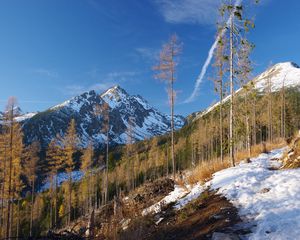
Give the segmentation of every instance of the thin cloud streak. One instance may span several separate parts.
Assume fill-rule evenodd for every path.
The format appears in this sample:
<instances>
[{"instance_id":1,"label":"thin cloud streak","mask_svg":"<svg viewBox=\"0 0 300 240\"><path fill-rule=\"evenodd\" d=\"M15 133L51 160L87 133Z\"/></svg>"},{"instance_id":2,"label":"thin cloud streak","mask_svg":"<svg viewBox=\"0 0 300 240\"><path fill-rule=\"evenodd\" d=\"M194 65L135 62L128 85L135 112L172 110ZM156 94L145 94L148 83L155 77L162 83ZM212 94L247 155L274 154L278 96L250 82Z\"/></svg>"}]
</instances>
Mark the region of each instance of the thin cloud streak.
<instances>
[{"instance_id":1,"label":"thin cloud streak","mask_svg":"<svg viewBox=\"0 0 300 240\"><path fill-rule=\"evenodd\" d=\"M160 50L151 48L143 47L137 47L139 48L135 48L135 52L143 59L150 61L154 61L154 60L158 59L159 55L159 51Z\"/></svg>"},{"instance_id":2,"label":"thin cloud streak","mask_svg":"<svg viewBox=\"0 0 300 240\"><path fill-rule=\"evenodd\" d=\"M183 102L185 103L189 103L195 100L195 99L198 95L200 85L203 79L212 60L214 52L217 46L217 44L221 37L225 34L227 29L225 28L223 28L223 29L221 32L217 37L209 51L208 56L201 70L200 74L196 80L196 81L193 92L192 93L189 98L188 98ZM231 14L229 18L226 23L226 26L228 26L233 15ZM243 0L238 0L235 2L235 6L240 5L240 4L242 1Z\"/></svg>"},{"instance_id":3,"label":"thin cloud streak","mask_svg":"<svg viewBox=\"0 0 300 240\"><path fill-rule=\"evenodd\" d=\"M53 78L57 78L58 77L58 73L54 71L48 69L42 68L38 68L31 71L33 72L33 73L49 77Z\"/></svg>"},{"instance_id":4,"label":"thin cloud streak","mask_svg":"<svg viewBox=\"0 0 300 240\"><path fill-rule=\"evenodd\" d=\"M159 10L163 16L166 22L175 24L182 23L197 24L206 25L210 25L215 23L216 18L219 4L220 4L220 0L156 0L156 4Z\"/></svg>"},{"instance_id":5,"label":"thin cloud streak","mask_svg":"<svg viewBox=\"0 0 300 240\"><path fill-rule=\"evenodd\" d=\"M72 85L66 86L66 88L64 90L65 95L74 96L93 90L97 91L104 91L113 86L117 84L113 82L107 82L105 83L100 83L94 84L90 86L86 87L81 85Z\"/></svg>"},{"instance_id":6,"label":"thin cloud streak","mask_svg":"<svg viewBox=\"0 0 300 240\"><path fill-rule=\"evenodd\" d=\"M21 104L24 103L40 104L47 103L45 104L50 103L56 103L55 101L51 101L37 100L18 100L19 105L21 102ZM0 100L1 103L7 103L8 100Z\"/></svg>"},{"instance_id":7,"label":"thin cloud streak","mask_svg":"<svg viewBox=\"0 0 300 240\"><path fill-rule=\"evenodd\" d=\"M95 79L99 79L100 78L104 80L95 84L89 85L91 86L77 85L72 85L66 86L64 90L63 91L65 95L70 95L72 96L81 94L88 91L94 90L98 92L104 91L113 86L135 80L136 76L140 74L140 72L134 71L126 71L116 72L118 71L107 73L107 74L103 76L99 76L99 72L97 69L93 69L89 74Z\"/></svg>"}]
</instances>

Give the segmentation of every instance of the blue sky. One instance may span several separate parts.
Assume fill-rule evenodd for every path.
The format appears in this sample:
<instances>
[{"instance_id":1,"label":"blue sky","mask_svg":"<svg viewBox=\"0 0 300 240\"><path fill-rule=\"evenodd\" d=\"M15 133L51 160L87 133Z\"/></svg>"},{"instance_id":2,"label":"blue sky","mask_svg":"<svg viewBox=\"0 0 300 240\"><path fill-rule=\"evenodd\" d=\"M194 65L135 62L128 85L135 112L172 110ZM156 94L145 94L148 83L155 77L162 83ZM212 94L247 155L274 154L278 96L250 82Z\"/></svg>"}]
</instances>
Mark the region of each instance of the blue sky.
<instances>
[{"instance_id":1,"label":"blue sky","mask_svg":"<svg viewBox=\"0 0 300 240\"><path fill-rule=\"evenodd\" d=\"M140 94L153 105L164 112L169 112L164 84L153 79L153 73L151 69L155 62L155 58L161 46L173 32L177 34L183 43L183 50L178 71L178 78L175 87L178 91L176 113L184 115L206 108L218 98L214 93L212 84L208 79L212 73L208 72L201 86L198 98L194 102L187 104L182 103L192 92L196 79L207 56L208 51L214 40L217 8L219 0L42 0L0 0L0 108L3 109L8 96L16 96L24 112L44 110L84 91L94 89L100 92L117 83L131 94ZM261 4L254 9L256 20L256 27L250 35L251 40L255 43L256 47L252 55L256 73L261 72L272 63L287 61L293 61L300 64L300 23L299 19L300 1L296 0L285 1L279 0L261 0Z\"/></svg>"}]
</instances>

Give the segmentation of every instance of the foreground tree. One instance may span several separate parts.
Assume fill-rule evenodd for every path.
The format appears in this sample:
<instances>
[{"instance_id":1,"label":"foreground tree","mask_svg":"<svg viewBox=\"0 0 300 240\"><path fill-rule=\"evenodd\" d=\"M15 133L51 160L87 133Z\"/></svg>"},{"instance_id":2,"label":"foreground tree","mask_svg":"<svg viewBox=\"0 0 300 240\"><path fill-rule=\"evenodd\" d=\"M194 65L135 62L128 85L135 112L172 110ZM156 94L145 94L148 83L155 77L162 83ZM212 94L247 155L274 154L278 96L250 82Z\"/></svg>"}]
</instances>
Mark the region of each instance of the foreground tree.
<instances>
[{"instance_id":1,"label":"foreground tree","mask_svg":"<svg viewBox=\"0 0 300 240\"><path fill-rule=\"evenodd\" d=\"M228 48L228 52L223 55L228 56L229 62L229 74L230 96L230 102L229 125L229 153L232 166L236 165L235 164L234 143L235 139L234 130L234 121L235 117L234 104L235 82L237 75L241 69L239 69L238 62L240 55L240 49L243 45L242 43L246 41L245 34L250 28L254 26L253 22L246 17L246 10L244 5L240 4L239 5L233 4L231 0L229 0L224 2L221 8L220 14L223 20L222 26L224 26L221 33L221 36L224 37L226 43L229 43Z\"/></svg>"},{"instance_id":2,"label":"foreground tree","mask_svg":"<svg viewBox=\"0 0 300 240\"><path fill-rule=\"evenodd\" d=\"M6 231L5 235L7 239L11 238L12 227L13 221L13 212L14 208L13 203L14 199L19 199L22 186L21 175L22 170L21 167L21 159L23 148L23 141L22 143L23 136L20 125L16 122L15 117L19 115L19 109L17 105L17 101L15 97L10 97L8 101L3 122L5 142L7 143L7 160L8 158L7 173L5 183L7 183L5 187L6 189L7 208L6 225ZM20 221L17 219L17 223Z\"/></svg>"},{"instance_id":3,"label":"foreground tree","mask_svg":"<svg viewBox=\"0 0 300 240\"><path fill-rule=\"evenodd\" d=\"M66 171L68 175L68 224L70 224L72 217L72 173L74 169L74 155L77 150L77 147L79 143L79 140L77 136L75 124L75 121L76 120L72 119L68 127L66 134L63 139L63 143L64 149L66 156Z\"/></svg>"},{"instance_id":4,"label":"foreground tree","mask_svg":"<svg viewBox=\"0 0 300 240\"><path fill-rule=\"evenodd\" d=\"M133 153L134 149L133 150L134 136L134 131L133 133L134 124L135 120L134 117L129 117L128 121L128 125L126 133L127 135L126 151L127 153L128 164L126 173L127 177L126 176L127 182L127 186L129 191L134 188L134 182L135 176L134 167L134 163L135 161L133 157Z\"/></svg>"},{"instance_id":5,"label":"foreground tree","mask_svg":"<svg viewBox=\"0 0 300 240\"><path fill-rule=\"evenodd\" d=\"M93 163L94 151L92 143L90 142L86 149L83 152L81 159L82 164L81 165L81 170L82 170L84 174L84 179L82 180L83 190L82 188L84 194L83 199L85 203L85 212L86 212L90 213L92 206L92 193L91 174L92 174L91 171Z\"/></svg>"},{"instance_id":6,"label":"foreground tree","mask_svg":"<svg viewBox=\"0 0 300 240\"><path fill-rule=\"evenodd\" d=\"M220 102L219 107L219 132L220 152L220 159L222 163L223 161L223 112L223 108L224 86L224 76L227 71L228 57L226 54L226 44L225 40L227 40L222 36L221 36L218 41L216 50L215 55L215 61L214 66L216 69L216 78L214 79L215 91L220 94L219 95ZM220 35L224 28L224 23L222 20L217 26L218 30L218 35L219 33Z\"/></svg>"},{"instance_id":7,"label":"foreground tree","mask_svg":"<svg viewBox=\"0 0 300 240\"><path fill-rule=\"evenodd\" d=\"M105 189L104 196L104 203L106 204L108 201L108 182L109 154L109 141L110 121L110 115L109 117L110 108L108 104L106 103L101 104L103 105L97 105L95 110L95 114L96 116L100 116L101 114L103 122L101 132L105 134L106 136L105 143L106 147L106 151L105 166L106 164L105 173L105 179L104 184L105 182L104 191Z\"/></svg>"},{"instance_id":8,"label":"foreground tree","mask_svg":"<svg viewBox=\"0 0 300 240\"><path fill-rule=\"evenodd\" d=\"M241 40L238 55L239 53L239 58L237 64L239 70L237 74L237 78L238 78L240 83L240 87L243 88L244 107L241 109L240 113L242 116L245 127L245 138L246 148L248 153L248 157L250 160L251 154L251 137L250 120L251 104L251 100L250 100L253 95L254 91L254 86L253 82L250 82L251 73L253 69L252 68L252 64L250 58L249 59L250 54L254 47L254 45L249 42L244 36Z\"/></svg>"},{"instance_id":9,"label":"foreground tree","mask_svg":"<svg viewBox=\"0 0 300 240\"><path fill-rule=\"evenodd\" d=\"M171 113L171 155L173 171L173 178L175 179L176 168L174 152L174 106L175 98L174 83L176 79L176 68L178 64L178 57L182 50L182 44L178 40L177 34L173 34L170 38L169 42L163 45L162 49L160 53L159 61L157 65L153 67L153 70L157 72L155 78L167 83L168 89L168 94L170 103Z\"/></svg>"},{"instance_id":10,"label":"foreground tree","mask_svg":"<svg viewBox=\"0 0 300 240\"><path fill-rule=\"evenodd\" d=\"M34 207L35 191L35 183L37 176L38 166L40 157L39 156L40 150L40 146L39 142L35 141L25 149L24 159L25 161L24 167L27 178L31 187L31 196L30 217L30 227L29 231L30 233L30 237L32 237L33 229L33 211Z\"/></svg>"}]
</instances>

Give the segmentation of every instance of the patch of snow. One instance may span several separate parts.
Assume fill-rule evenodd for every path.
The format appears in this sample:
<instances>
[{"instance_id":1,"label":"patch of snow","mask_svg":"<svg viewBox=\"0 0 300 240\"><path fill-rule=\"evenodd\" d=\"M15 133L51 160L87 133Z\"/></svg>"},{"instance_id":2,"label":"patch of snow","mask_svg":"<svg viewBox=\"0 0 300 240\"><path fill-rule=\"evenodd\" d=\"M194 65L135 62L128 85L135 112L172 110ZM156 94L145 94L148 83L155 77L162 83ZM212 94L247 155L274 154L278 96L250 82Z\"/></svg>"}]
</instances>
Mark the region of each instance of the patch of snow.
<instances>
[{"instance_id":1,"label":"patch of snow","mask_svg":"<svg viewBox=\"0 0 300 240\"><path fill-rule=\"evenodd\" d=\"M68 100L60 104L54 106L49 109L53 110L67 106L70 104L71 100Z\"/></svg>"},{"instance_id":2,"label":"patch of snow","mask_svg":"<svg viewBox=\"0 0 300 240\"><path fill-rule=\"evenodd\" d=\"M262 154L255 158L251 159L251 163L242 163L237 166L220 171L214 174L213 178L208 184L214 189L229 199L239 210L239 214L245 221L253 222L253 232L247 236L247 239L299 239L300 219L300 190L299 186L300 178L300 169L280 170L269 170L271 166L278 165L277 160L272 160L280 157L287 148L283 148L272 151L268 154Z\"/></svg>"},{"instance_id":3,"label":"patch of snow","mask_svg":"<svg viewBox=\"0 0 300 240\"><path fill-rule=\"evenodd\" d=\"M57 174L57 176L54 176L54 182L56 181L55 178L56 177L57 177L57 182L58 186L59 186L63 185L61 184L69 180L69 176L68 173L64 172L62 172ZM84 172L83 172L80 170L76 170L71 173L72 180L73 182L77 182L81 180L84 176ZM92 174L96 174L97 172L102 171L105 167L105 165L101 165L96 168L91 169L90 173ZM50 188L51 187L49 179L47 179L47 182L40 188L40 192L44 191Z\"/></svg>"},{"instance_id":4,"label":"patch of snow","mask_svg":"<svg viewBox=\"0 0 300 240\"><path fill-rule=\"evenodd\" d=\"M156 225L160 225L158 224L165 218L160 217L162 218L159 218L155 223Z\"/></svg>"},{"instance_id":5,"label":"patch of snow","mask_svg":"<svg viewBox=\"0 0 300 240\"><path fill-rule=\"evenodd\" d=\"M198 183L193 186L188 194L184 197L178 200L175 206L173 207L178 210L182 208L190 202L196 199L200 196L204 189L204 187L199 183Z\"/></svg>"},{"instance_id":6,"label":"patch of snow","mask_svg":"<svg viewBox=\"0 0 300 240\"><path fill-rule=\"evenodd\" d=\"M131 221L131 219L123 219L123 221L122 219L120 223L122 228L124 230L126 230L127 229Z\"/></svg>"},{"instance_id":7,"label":"patch of snow","mask_svg":"<svg viewBox=\"0 0 300 240\"><path fill-rule=\"evenodd\" d=\"M15 117L15 119L17 122L21 122L31 118L37 114L37 112L33 112L31 113L27 113L17 117Z\"/></svg>"},{"instance_id":8,"label":"patch of snow","mask_svg":"<svg viewBox=\"0 0 300 240\"><path fill-rule=\"evenodd\" d=\"M122 89L117 85L113 87L112 87L102 94L101 93L101 98L108 104L111 109L113 109L117 107L123 103L124 102L126 103L128 100L129 95Z\"/></svg>"},{"instance_id":9,"label":"patch of snow","mask_svg":"<svg viewBox=\"0 0 300 240\"><path fill-rule=\"evenodd\" d=\"M200 196L204 189L204 187L199 183L196 184L192 186L187 184L184 186L175 185L174 190L168 194L168 195L158 202L147 208L142 211L142 215L145 216L149 214L157 213L161 212L161 211L163 207L169 205L167 204L175 203L174 208L175 210L179 210L195 199L196 199Z\"/></svg>"},{"instance_id":10,"label":"patch of snow","mask_svg":"<svg viewBox=\"0 0 300 240\"><path fill-rule=\"evenodd\" d=\"M69 180L69 176L66 172L62 172L57 175L57 183L59 187L63 182L65 182ZM72 180L73 182L77 182L81 180L84 174L82 171L73 171L71 174ZM50 188L51 187L50 184L52 184L48 181L41 187L40 191L44 191ZM54 181L55 183L55 178Z\"/></svg>"},{"instance_id":11,"label":"patch of snow","mask_svg":"<svg viewBox=\"0 0 300 240\"><path fill-rule=\"evenodd\" d=\"M169 204L177 202L178 200L182 198L186 195L188 194L188 190L184 187L177 185L175 185L174 190L171 192L165 197L160 201L147 208L142 211L142 215L145 216L149 214L157 213L161 212L163 206L165 206Z\"/></svg>"},{"instance_id":12,"label":"patch of snow","mask_svg":"<svg viewBox=\"0 0 300 240\"><path fill-rule=\"evenodd\" d=\"M134 98L138 103L139 101L139 104L143 106L144 109L149 110L151 109L151 107L147 101L140 96L138 95L134 96L131 97Z\"/></svg>"}]
</instances>

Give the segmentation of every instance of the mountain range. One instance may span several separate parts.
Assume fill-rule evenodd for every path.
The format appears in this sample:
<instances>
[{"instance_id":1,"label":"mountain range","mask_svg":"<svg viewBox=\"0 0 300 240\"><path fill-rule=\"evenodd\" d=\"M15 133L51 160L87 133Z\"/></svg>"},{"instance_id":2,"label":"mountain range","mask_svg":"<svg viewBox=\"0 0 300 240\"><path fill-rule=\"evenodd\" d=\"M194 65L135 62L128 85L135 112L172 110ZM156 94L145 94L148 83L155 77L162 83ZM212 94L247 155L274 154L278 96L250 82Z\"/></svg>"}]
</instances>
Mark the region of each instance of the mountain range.
<instances>
[{"instance_id":1,"label":"mountain range","mask_svg":"<svg viewBox=\"0 0 300 240\"><path fill-rule=\"evenodd\" d=\"M36 113L29 113L16 118L22 124L26 145L36 140L40 141L43 147L48 145L52 138L58 135L63 136L66 131L71 119L75 119L77 132L81 146L86 146L90 141L96 145L101 147L106 141L106 134L102 131L104 122L103 115L95 115L95 109L97 105L101 106L106 102L109 106L110 127L109 134L109 141L111 145L124 144L128 141L128 137L129 121L132 121L132 136L134 140L141 140L155 136L164 134L170 131L170 116L164 114L153 107L143 98L138 95L129 95L124 89L119 86L115 86L100 94L93 90L84 93L60 104L50 108L45 111ZM185 123L185 118L176 114L174 119L175 129L181 128Z\"/></svg>"},{"instance_id":2,"label":"mountain range","mask_svg":"<svg viewBox=\"0 0 300 240\"><path fill-rule=\"evenodd\" d=\"M115 86L102 93L93 90L84 93L53 107L41 112L23 114L15 119L22 124L24 133L25 143L28 144L36 140L40 141L43 146L47 146L53 137L58 135L63 136L71 120L75 118L77 133L82 146L86 146L91 140L97 146L103 145L106 140L106 136L103 132L103 116L95 116L95 107L98 105L102 106L105 102L109 105L110 125L109 137L111 145L125 144L128 140L129 119L133 119L132 136L136 141L145 139L164 134L170 131L170 116L159 111L148 103L144 98L139 95L130 95L124 89L119 86ZM273 91L278 91L284 86L286 88L300 86L300 67L296 64L292 62L282 62L271 67L253 79L254 87L260 92L264 92L269 82ZM192 114L187 117L188 121L192 121L206 114L219 105L219 101L203 111L197 112ZM187 122L183 116L175 115L175 129L179 129ZM230 96L227 96L224 101L228 100ZM242 88L236 91L237 94ZM0 112L0 117L4 114Z\"/></svg>"}]
</instances>

